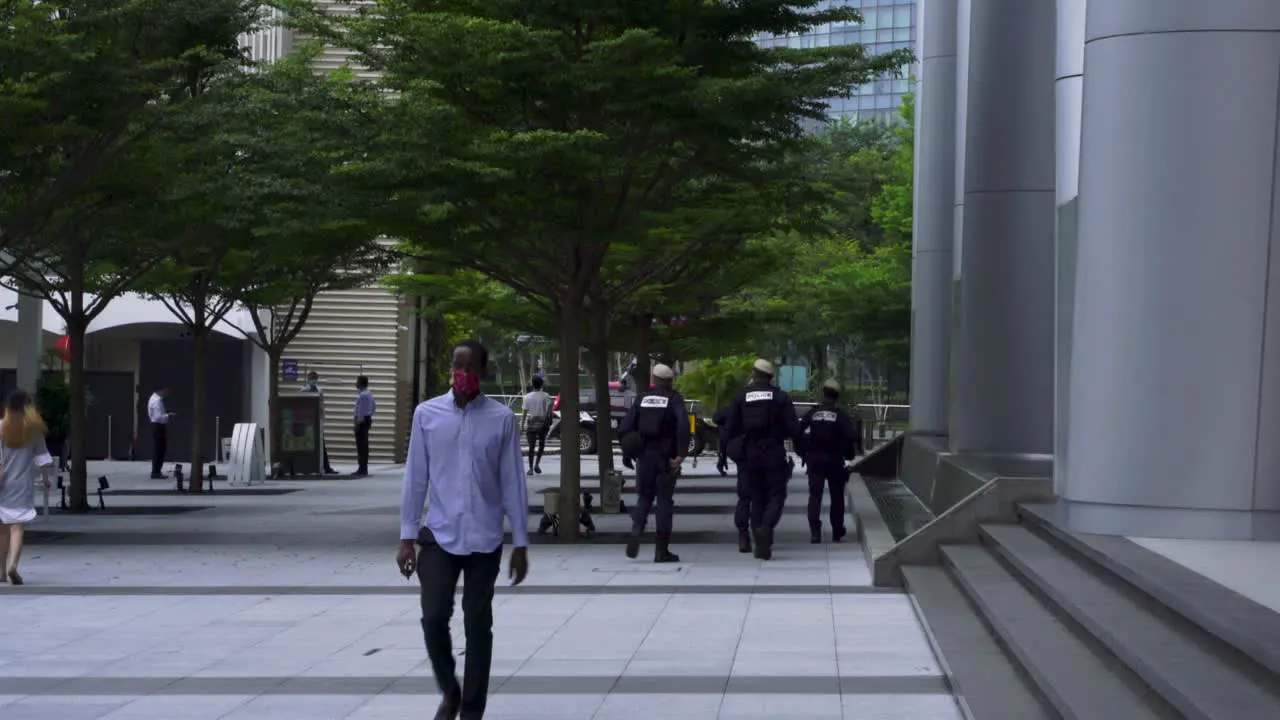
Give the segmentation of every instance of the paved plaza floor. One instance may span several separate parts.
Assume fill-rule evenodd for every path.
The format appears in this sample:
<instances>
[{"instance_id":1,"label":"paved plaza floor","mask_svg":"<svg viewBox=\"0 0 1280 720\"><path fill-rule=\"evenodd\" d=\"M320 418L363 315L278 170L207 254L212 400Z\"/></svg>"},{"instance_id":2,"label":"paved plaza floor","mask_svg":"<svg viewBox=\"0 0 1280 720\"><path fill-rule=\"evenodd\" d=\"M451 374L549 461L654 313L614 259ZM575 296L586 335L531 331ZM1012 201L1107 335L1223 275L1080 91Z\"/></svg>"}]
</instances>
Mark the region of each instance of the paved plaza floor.
<instances>
[{"instance_id":1,"label":"paved plaza floor","mask_svg":"<svg viewBox=\"0 0 1280 720\"><path fill-rule=\"evenodd\" d=\"M398 468L379 468L371 478L279 481L232 494L219 480L214 496L171 495L172 482L150 481L142 464L95 463L90 473L109 477L108 509L84 516L54 515L36 522L24 561L25 587L0 586L0 717L5 720L154 719L360 720L431 717L438 701L422 642L415 583L400 578L394 566L400 480ZM539 537L530 550L530 577L519 589L500 581L495 606L493 679L487 719L690 720L773 718L896 720L948 720L961 717L905 594L873 588L857 544L808 544L802 476L796 476L772 562L737 554L731 520L733 484L704 461L680 480L674 547L682 563L655 566L647 545L638 561L624 558L621 543L629 522L621 516L596 515L597 537L571 546ZM548 458L530 486L536 528L537 489L556 483L559 459ZM465 654L460 609L454 623L456 654ZM584 461L584 473L595 474L595 461Z\"/></svg>"}]
</instances>

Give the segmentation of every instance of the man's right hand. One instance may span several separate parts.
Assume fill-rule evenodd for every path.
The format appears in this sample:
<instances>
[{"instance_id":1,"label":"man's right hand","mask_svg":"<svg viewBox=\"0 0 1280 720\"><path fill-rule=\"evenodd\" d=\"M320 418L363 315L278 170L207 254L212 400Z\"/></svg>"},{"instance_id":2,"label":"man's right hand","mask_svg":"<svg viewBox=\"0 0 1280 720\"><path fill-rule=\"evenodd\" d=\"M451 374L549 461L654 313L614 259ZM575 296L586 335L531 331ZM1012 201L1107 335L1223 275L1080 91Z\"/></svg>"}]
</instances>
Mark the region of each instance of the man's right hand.
<instances>
[{"instance_id":1,"label":"man's right hand","mask_svg":"<svg viewBox=\"0 0 1280 720\"><path fill-rule=\"evenodd\" d=\"M411 540L401 540L397 551L396 562L401 574L407 579L411 577L416 569L416 560L415 543Z\"/></svg>"}]
</instances>

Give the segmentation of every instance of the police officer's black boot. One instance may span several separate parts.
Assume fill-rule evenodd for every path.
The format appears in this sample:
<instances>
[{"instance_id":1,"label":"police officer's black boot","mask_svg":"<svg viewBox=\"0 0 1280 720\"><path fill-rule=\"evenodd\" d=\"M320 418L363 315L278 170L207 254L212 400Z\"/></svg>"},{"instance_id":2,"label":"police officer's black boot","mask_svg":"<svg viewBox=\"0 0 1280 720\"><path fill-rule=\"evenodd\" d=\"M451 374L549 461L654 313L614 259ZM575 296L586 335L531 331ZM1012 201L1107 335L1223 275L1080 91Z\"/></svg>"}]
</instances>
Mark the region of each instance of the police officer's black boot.
<instances>
[{"instance_id":1,"label":"police officer's black boot","mask_svg":"<svg viewBox=\"0 0 1280 720\"><path fill-rule=\"evenodd\" d=\"M772 556L772 532L768 527L755 530L755 548L754 557L763 560L770 560Z\"/></svg>"},{"instance_id":2,"label":"police officer's black boot","mask_svg":"<svg viewBox=\"0 0 1280 720\"><path fill-rule=\"evenodd\" d=\"M637 557L638 555L642 529L634 526L628 538L625 549L625 553L627 557L633 559Z\"/></svg>"},{"instance_id":3,"label":"police officer's black boot","mask_svg":"<svg viewBox=\"0 0 1280 720\"><path fill-rule=\"evenodd\" d=\"M669 552L668 541L664 540L658 540L655 544L655 552L654 563L668 563L679 562L679 556Z\"/></svg>"},{"instance_id":4,"label":"police officer's black boot","mask_svg":"<svg viewBox=\"0 0 1280 720\"><path fill-rule=\"evenodd\" d=\"M749 531L745 529L738 531L738 551L741 553L748 553L752 552L752 544L751 535Z\"/></svg>"}]
</instances>

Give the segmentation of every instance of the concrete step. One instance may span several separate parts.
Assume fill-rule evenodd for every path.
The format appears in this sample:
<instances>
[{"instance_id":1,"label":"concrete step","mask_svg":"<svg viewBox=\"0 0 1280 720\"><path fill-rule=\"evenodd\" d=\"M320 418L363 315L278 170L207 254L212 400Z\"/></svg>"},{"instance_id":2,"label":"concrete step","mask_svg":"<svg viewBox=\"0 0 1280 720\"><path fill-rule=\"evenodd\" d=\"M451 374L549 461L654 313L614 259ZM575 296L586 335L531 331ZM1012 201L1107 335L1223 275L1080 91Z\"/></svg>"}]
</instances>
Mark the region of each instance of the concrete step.
<instances>
[{"instance_id":1,"label":"concrete step","mask_svg":"<svg viewBox=\"0 0 1280 720\"><path fill-rule=\"evenodd\" d=\"M1200 720L1255 720L1259 718L1280 718L1280 683L1274 675L1253 664L1209 634L1173 614L1164 611L1136 590L1089 567L1085 559L1073 556L1021 525L983 525L980 529L981 541L992 549L1018 576L1105 648L1184 717Z\"/></svg>"},{"instance_id":2,"label":"concrete step","mask_svg":"<svg viewBox=\"0 0 1280 720\"><path fill-rule=\"evenodd\" d=\"M939 548L943 563L1009 654L1019 665L1051 707L1065 720L1167 720L1178 716L1113 656L1078 633L1055 615L986 548L979 545L944 545Z\"/></svg>"},{"instance_id":3,"label":"concrete step","mask_svg":"<svg viewBox=\"0 0 1280 720\"><path fill-rule=\"evenodd\" d=\"M906 587L931 644L965 716L970 720L1054 720L1057 716L1043 704L1030 682L1002 650L991 633L945 569L931 566L903 566L901 570Z\"/></svg>"},{"instance_id":4,"label":"concrete step","mask_svg":"<svg viewBox=\"0 0 1280 720\"><path fill-rule=\"evenodd\" d=\"M1114 577L1123 581L1242 653L1261 666L1280 677L1280 613L1259 604L1184 566L1122 537L1076 533L1066 529L1054 504L1038 503L1021 505L1017 511L1023 523L1046 538L1086 559Z\"/></svg>"}]
</instances>

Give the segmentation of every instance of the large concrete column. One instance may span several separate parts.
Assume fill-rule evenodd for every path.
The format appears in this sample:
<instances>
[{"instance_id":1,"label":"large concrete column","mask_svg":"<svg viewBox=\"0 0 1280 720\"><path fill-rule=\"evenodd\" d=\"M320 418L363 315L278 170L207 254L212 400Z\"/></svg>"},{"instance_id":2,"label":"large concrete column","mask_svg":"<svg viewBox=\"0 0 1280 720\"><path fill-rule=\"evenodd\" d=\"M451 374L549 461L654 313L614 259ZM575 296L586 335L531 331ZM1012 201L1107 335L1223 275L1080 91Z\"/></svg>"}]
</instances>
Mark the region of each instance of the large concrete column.
<instances>
[{"instance_id":1,"label":"large concrete column","mask_svg":"<svg viewBox=\"0 0 1280 720\"><path fill-rule=\"evenodd\" d=\"M1070 354L1075 282L1077 235L1077 200L1079 184L1080 130L1084 73L1084 53L1087 0L1057 0L1057 51L1055 84L1056 106L1056 161L1055 200L1057 208L1056 253L1054 440L1054 483L1056 492L1062 492L1067 462Z\"/></svg>"},{"instance_id":2,"label":"large concrete column","mask_svg":"<svg viewBox=\"0 0 1280 720\"><path fill-rule=\"evenodd\" d=\"M913 226L911 374L910 422L913 430L928 433L947 434L950 397L950 344L953 225L953 208L955 189L955 148L957 0L920 0L918 11L920 73L916 84L914 213Z\"/></svg>"},{"instance_id":3,"label":"large concrete column","mask_svg":"<svg viewBox=\"0 0 1280 720\"><path fill-rule=\"evenodd\" d=\"M24 295L18 295L18 335L16 365L16 386L30 392L34 392L40 378L42 354L44 349L43 338L43 299Z\"/></svg>"},{"instance_id":4,"label":"large concrete column","mask_svg":"<svg viewBox=\"0 0 1280 720\"><path fill-rule=\"evenodd\" d=\"M1088 7L1080 176L1079 246L1070 374L1070 417L1067 473L1062 491L1070 524L1090 532L1179 537L1280 539L1280 253L1280 4L1274 0L1128 0L1114 3L1097 0Z\"/></svg>"},{"instance_id":5,"label":"large concrete column","mask_svg":"<svg viewBox=\"0 0 1280 720\"><path fill-rule=\"evenodd\" d=\"M1055 45L1056 10L1054 0L970 0L961 244L955 248L959 273L956 315L958 323L953 338L953 398L950 437L952 451L1009 454L1047 454L1053 450L1054 299Z\"/></svg>"}]
</instances>

